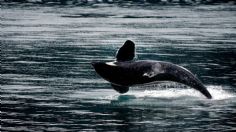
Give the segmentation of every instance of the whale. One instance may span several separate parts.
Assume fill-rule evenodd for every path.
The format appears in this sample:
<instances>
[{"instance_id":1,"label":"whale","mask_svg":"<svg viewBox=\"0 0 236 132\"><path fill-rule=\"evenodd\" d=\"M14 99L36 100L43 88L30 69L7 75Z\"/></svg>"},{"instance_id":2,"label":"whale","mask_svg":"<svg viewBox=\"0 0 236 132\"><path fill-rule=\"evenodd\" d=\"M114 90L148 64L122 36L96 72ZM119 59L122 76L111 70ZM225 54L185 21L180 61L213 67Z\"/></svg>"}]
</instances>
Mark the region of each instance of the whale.
<instances>
[{"instance_id":1,"label":"whale","mask_svg":"<svg viewBox=\"0 0 236 132\"><path fill-rule=\"evenodd\" d=\"M200 80L191 72L187 69L181 66L169 62L153 60L136 60L135 55L135 45L133 41L127 40L119 50L117 51L115 60L110 62L105 62L101 61L97 62L91 62L91 63L95 70L97 74L110 83L113 88L118 92L122 94L128 92L131 86L139 85L143 85L151 83L174 82L180 83L188 86L197 90L205 96L206 98L211 99L212 97L208 90Z\"/></svg>"}]
</instances>

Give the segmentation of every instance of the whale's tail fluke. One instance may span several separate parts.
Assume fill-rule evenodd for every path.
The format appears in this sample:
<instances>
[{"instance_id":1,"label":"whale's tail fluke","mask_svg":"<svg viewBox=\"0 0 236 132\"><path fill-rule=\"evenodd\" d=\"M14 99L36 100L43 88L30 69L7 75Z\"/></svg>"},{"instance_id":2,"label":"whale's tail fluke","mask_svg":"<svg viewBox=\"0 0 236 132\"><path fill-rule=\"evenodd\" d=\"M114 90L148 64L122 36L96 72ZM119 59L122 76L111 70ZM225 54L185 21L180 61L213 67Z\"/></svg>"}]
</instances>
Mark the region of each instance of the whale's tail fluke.
<instances>
[{"instance_id":1,"label":"whale's tail fluke","mask_svg":"<svg viewBox=\"0 0 236 132\"><path fill-rule=\"evenodd\" d=\"M212 99L212 96L211 95L205 86L201 83L199 83L201 84L195 87L194 88L198 90L209 99Z\"/></svg>"},{"instance_id":2,"label":"whale's tail fluke","mask_svg":"<svg viewBox=\"0 0 236 132\"><path fill-rule=\"evenodd\" d=\"M207 89L199 79L188 70L183 67L170 63L161 63L164 68L165 73L160 76L165 76L160 78L164 79L181 83L191 87L199 91L209 99L213 98Z\"/></svg>"}]
</instances>

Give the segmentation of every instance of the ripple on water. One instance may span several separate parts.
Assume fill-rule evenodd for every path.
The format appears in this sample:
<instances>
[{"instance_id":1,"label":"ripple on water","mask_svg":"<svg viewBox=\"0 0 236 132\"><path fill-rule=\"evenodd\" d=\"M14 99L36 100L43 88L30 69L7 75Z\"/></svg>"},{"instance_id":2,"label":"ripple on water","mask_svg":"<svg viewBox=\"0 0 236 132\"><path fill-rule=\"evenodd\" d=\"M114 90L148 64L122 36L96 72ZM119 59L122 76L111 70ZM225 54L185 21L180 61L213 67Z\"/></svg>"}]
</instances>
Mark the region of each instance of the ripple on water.
<instances>
[{"instance_id":1,"label":"ripple on water","mask_svg":"<svg viewBox=\"0 0 236 132\"><path fill-rule=\"evenodd\" d=\"M1 38L2 65L1 66L3 85L1 85L1 130L6 131L121 131L212 131L222 131L235 130L235 121L232 116L236 114L235 108L236 104L235 83L235 30L235 7L227 4L219 5L179 6L155 6L157 5L127 6L109 4L101 7L89 6L54 6L37 4L33 6L15 3L4 6L0 13L2 17L1 21L3 34ZM89 62L94 61L107 61L114 60L115 52L126 39L132 39L137 45L137 53L141 59L148 59L168 61L185 66L198 75L202 81L212 85L206 86L214 98L210 100L194 89L177 85L163 86L158 85L154 86L134 87L126 94L120 95L104 80L97 76Z\"/></svg>"}]
</instances>

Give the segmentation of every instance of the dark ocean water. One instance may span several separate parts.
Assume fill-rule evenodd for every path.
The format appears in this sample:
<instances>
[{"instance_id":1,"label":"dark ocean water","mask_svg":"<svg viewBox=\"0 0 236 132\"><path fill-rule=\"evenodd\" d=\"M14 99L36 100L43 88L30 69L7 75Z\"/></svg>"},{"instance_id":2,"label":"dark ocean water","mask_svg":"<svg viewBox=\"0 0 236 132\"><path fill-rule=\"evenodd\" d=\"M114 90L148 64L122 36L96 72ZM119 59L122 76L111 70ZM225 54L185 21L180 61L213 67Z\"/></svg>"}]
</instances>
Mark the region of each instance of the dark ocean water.
<instances>
[{"instance_id":1,"label":"dark ocean water","mask_svg":"<svg viewBox=\"0 0 236 132\"><path fill-rule=\"evenodd\" d=\"M231 4L186 6L175 5L167 6L137 5L95 4L88 6L36 5L28 3L24 4L2 4L0 13L1 21L1 131L141 131L220 131L236 131L236 21L236 6ZM112 61L117 50L129 38L136 43L138 59L149 59L167 61L178 64L187 68L199 77L213 96L213 100L208 100L196 90L174 83L154 84L146 86L132 87L128 93L121 95L113 90L109 83L99 77L95 72L90 63L92 61Z\"/></svg>"}]
</instances>

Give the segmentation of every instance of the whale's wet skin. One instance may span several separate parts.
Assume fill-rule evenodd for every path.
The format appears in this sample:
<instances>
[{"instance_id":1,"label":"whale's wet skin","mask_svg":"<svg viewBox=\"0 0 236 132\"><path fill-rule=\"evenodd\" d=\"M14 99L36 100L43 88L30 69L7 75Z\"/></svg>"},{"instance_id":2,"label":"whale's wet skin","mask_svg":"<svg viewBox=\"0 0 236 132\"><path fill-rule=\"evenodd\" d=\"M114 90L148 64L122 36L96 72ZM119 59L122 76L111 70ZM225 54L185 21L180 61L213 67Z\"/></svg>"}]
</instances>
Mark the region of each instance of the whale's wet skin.
<instances>
[{"instance_id":1,"label":"whale's wet skin","mask_svg":"<svg viewBox=\"0 0 236 132\"><path fill-rule=\"evenodd\" d=\"M130 5L122 6L111 4L107 5L103 4L90 6L59 6L32 5L28 4L1 5L1 13L1 79L1 131L9 131L13 130L24 131L116 131L234 131L236 124L236 76L235 64L236 26L235 5L229 5L171 6L142 6ZM122 95L113 90L109 83L99 77L89 62L103 60L107 62L113 61L115 53L121 45L127 38L136 42L138 59L143 60L147 59L171 62L187 68L203 82L212 96L211 100L205 98L199 91L181 84L167 82L159 84L150 84L146 86L135 86L130 88L129 92Z\"/></svg>"},{"instance_id":2,"label":"whale's wet skin","mask_svg":"<svg viewBox=\"0 0 236 132\"><path fill-rule=\"evenodd\" d=\"M112 62L92 62L92 65L97 73L103 78L109 82L110 82L112 87L117 91L122 94L128 92L129 88L134 85L143 85L155 82L160 83L160 81L164 82L165 81L171 81L180 83L194 88L199 91L209 99L213 98L207 89L195 75L185 68L175 64L167 62L159 61L147 60L135 61L134 56L135 58L135 44L131 40L127 40L124 44L118 51L116 55L116 60Z\"/></svg>"}]
</instances>

